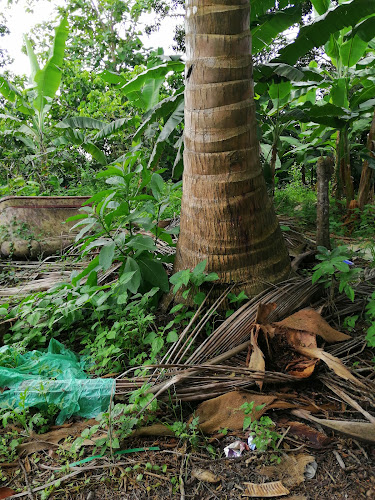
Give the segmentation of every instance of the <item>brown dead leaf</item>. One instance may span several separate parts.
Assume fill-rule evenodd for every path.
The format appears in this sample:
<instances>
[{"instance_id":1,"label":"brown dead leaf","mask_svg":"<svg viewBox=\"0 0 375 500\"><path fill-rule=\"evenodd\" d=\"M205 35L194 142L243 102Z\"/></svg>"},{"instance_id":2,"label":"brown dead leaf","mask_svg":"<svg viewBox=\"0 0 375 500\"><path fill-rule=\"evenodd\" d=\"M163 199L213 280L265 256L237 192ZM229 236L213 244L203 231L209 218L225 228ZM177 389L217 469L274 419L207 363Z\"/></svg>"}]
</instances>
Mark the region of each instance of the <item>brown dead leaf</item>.
<instances>
[{"instance_id":1,"label":"brown dead leaf","mask_svg":"<svg viewBox=\"0 0 375 500\"><path fill-rule=\"evenodd\" d=\"M268 319L271 313L276 309L277 305L276 303L269 303L265 304L259 303L256 315L255 323L260 325L264 325L268 324Z\"/></svg>"},{"instance_id":2,"label":"brown dead leaf","mask_svg":"<svg viewBox=\"0 0 375 500\"><path fill-rule=\"evenodd\" d=\"M304 495L293 495L291 496L287 497L283 500L308 500L306 496Z\"/></svg>"},{"instance_id":3,"label":"brown dead leaf","mask_svg":"<svg viewBox=\"0 0 375 500\"><path fill-rule=\"evenodd\" d=\"M251 343L249 347L249 352L247 361L247 365L249 369L265 373L265 363L264 356L262 351L259 347L257 342L260 329L258 325L257 327L252 328L250 341ZM263 385L263 380L256 380L256 383L261 390Z\"/></svg>"},{"instance_id":4,"label":"brown dead leaf","mask_svg":"<svg viewBox=\"0 0 375 500\"><path fill-rule=\"evenodd\" d=\"M242 430L245 416L244 411L239 409L245 402L249 403L254 401L254 409L251 416L254 420L258 420L267 409L269 405L277 399L273 395L253 394L243 391L232 391L221 396L205 401L199 405L194 415L199 417L199 426L201 431L207 434L211 434L221 429L226 428L233 430ZM263 409L256 411L255 407L265 404Z\"/></svg>"},{"instance_id":5,"label":"brown dead leaf","mask_svg":"<svg viewBox=\"0 0 375 500\"><path fill-rule=\"evenodd\" d=\"M273 325L283 328L297 330L311 333L318 336L331 343L349 340L351 337L332 328L321 316L318 312L309 308L301 310L279 322L273 323Z\"/></svg>"},{"instance_id":6,"label":"brown dead leaf","mask_svg":"<svg viewBox=\"0 0 375 500\"><path fill-rule=\"evenodd\" d=\"M300 331L290 329L292 330L286 330L285 333L288 344L294 348L297 346L301 346L311 348L317 347L316 337L315 334L305 331Z\"/></svg>"},{"instance_id":7,"label":"brown dead leaf","mask_svg":"<svg viewBox=\"0 0 375 500\"><path fill-rule=\"evenodd\" d=\"M372 443L375 443L375 424L373 423L353 421L344 421L318 418L303 410L292 410L291 413L300 418L315 422L334 431L340 432L353 438Z\"/></svg>"},{"instance_id":8,"label":"brown dead leaf","mask_svg":"<svg viewBox=\"0 0 375 500\"><path fill-rule=\"evenodd\" d=\"M286 366L285 371L290 375L295 376L299 378L307 378L311 376L314 371L315 367L319 360L317 359L306 359L300 358L293 361Z\"/></svg>"},{"instance_id":9,"label":"brown dead leaf","mask_svg":"<svg viewBox=\"0 0 375 500\"><path fill-rule=\"evenodd\" d=\"M305 481L304 472L307 465L315 460L313 456L302 453L295 455L287 455L283 456L280 463L275 465L261 467L259 471L261 475L267 476L268 478L280 480L287 488L293 488Z\"/></svg>"},{"instance_id":10,"label":"brown dead leaf","mask_svg":"<svg viewBox=\"0 0 375 500\"><path fill-rule=\"evenodd\" d=\"M93 426L98 423L94 418L87 421L78 422L68 427L61 427L55 430L40 435L33 433L30 434L31 441L20 444L17 448L18 454L26 453L26 455L39 451L53 448L58 446L60 442L70 436L74 438L78 437L85 428Z\"/></svg>"},{"instance_id":11,"label":"brown dead leaf","mask_svg":"<svg viewBox=\"0 0 375 500\"><path fill-rule=\"evenodd\" d=\"M290 493L288 489L284 487L281 481L277 481L273 482L260 484L245 482L244 485L246 485L246 489L242 496L253 497L267 498L287 495Z\"/></svg>"},{"instance_id":12,"label":"brown dead leaf","mask_svg":"<svg viewBox=\"0 0 375 500\"><path fill-rule=\"evenodd\" d=\"M138 428L132 434L132 436L175 436L175 434L173 430L169 427L161 423L157 423L150 426Z\"/></svg>"},{"instance_id":13,"label":"brown dead leaf","mask_svg":"<svg viewBox=\"0 0 375 500\"><path fill-rule=\"evenodd\" d=\"M16 493L13 489L6 487L0 487L0 499L5 499L11 497L11 496L16 494Z\"/></svg>"},{"instance_id":14,"label":"brown dead leaf","mask_svg":"<svg viewBox=\"0 0 375 500\"><path fill-rule=\"evenodd\" d=\"M314 358L322 360L331 369L340 377L346 380L350 380L359 386L364 387L364 384L351 373L343 364L340 359L334 356L320 348L310 348L299 346L298 348L296 345L295 349L302 354L310 358Z\"/></svg>"},{"instance_id":15,"label":"brown dead leaf","mask_svg":"<svg viewBox=\"0 0 375 500\"><path fill-rule=\"evenodd\" d=\"M221 479L220 477L210 471L210 470L194 467L191 472L191 476L201 481L212 483L218 483Z\"/></svg>"},{"instance_id":16,"label":"brown dead leaf","mask_svg":"<svg viewBox=\"0 0 375 500\"><path fill-rule=\"evenodd\" d=\"M30 461L29 460L27 456L26 455L24 462L24 466L27 473L30 473L31 469Z\"/></svg>"},{"instance_id":17,"label":"brown dead leaf","mask_svg":"<svg viewBox=\"0 0 375 500\"><path fill-rule=\"evenodd\" d=\"M307 446L317 449L321 449L326 447L331 443L332 439L315 429L308 425L301 423L302 422L283 420L285 421L278 421L278 424L280 424L284 427L289 427L288 435L294 435L292 436L302 437L308 441Z\"/></svg>"}]
</instances>

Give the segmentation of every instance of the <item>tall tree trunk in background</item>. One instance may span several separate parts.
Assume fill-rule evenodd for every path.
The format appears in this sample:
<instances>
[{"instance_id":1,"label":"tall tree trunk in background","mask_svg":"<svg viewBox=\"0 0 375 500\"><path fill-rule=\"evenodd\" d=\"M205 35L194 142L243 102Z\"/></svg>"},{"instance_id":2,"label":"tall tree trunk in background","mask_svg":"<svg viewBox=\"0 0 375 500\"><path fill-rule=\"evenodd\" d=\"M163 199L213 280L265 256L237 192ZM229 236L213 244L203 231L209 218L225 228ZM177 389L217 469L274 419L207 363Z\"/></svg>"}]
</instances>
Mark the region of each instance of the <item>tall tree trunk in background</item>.
<instances>
[{"instance_id":1,"label":"tall tree trunk in background","mask_svg":"<svg viewBox=\"0 0 375 500\"><path fill-rule=\"evenodd\" d=\"M268 197L259 158L259 148L256 135L256 125L252 75L251 48L249 25L249 0L187 0L186 8L187 84L185 94L185 138L183 192L181 215L181 228L174 270L191 269L204 259L208 261L207 270L217 272L223 284L236 283L249 294L256 294L270 284L288 278L290 271L290 262L272 203Z\"/></svg>"},{"instance_id":2,"label":"tall tree trunk in background","mask_svg":"<svg viewBox=\"0 0 375 500\"><path fill-rule=\"evenodd\" d=\"M358 194L358 199L359 207L362 211L364 206L369 202L369 197L371 185L373 174L373 169L369 167L369 163L366 159L363 164ZM367 141L367 148L371 157L375 159L375 111L374 113L372 122L368 136Z\"/></svg>"},{"instance_id":3,"label":"tall tree trunk in background","mask_svg":"<svg viewBox=\"0 0 375 500\"><path fill-rule=\"evenodd\" d=\"M277 144L275 143L272 145L271 154L270 168L271 172L271 191L273 197L275 193L275 173L276 169L277 153Z\"/></svg>"},{"instance_id":4,"label":"tall tree trunk in background","mask_svg":"<svg viewBox=\"0 0 375 500\"><path fill-rule=\"evenodd\" d=\"M341 199L342 194L345 193L347 208L354 197L354 191L353 180L351 175L350 152L348 133L348 128L344 128L337 132L336 149L336 190L335 195L336 199Z\"/></svg>"},{"instance_id":5,"label":"tall tree trunk in background","mask_svg":"<svg viewBox=\"0 0 375 500\"><path fill-rule=\"evenodd\" d=\"M330 157L319 157L317 164L317 225L316 242L317 246L323 246L329 249L331 248L330 243L329 218L329 181L333 172L333 159Z\"/></svg>"}]
</instances>

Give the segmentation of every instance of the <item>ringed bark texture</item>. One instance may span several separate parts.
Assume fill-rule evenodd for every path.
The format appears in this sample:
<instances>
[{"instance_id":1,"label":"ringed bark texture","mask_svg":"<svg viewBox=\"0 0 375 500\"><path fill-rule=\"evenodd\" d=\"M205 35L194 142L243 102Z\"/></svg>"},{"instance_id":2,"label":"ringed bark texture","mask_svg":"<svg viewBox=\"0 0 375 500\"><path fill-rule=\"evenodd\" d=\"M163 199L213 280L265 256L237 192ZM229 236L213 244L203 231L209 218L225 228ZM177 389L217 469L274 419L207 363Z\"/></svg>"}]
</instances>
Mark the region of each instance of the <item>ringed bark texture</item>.
<instances>
[{"instance_id":1,"label":"ringed bark texture","mask_svg":"<svg viewBox=\"0 0 375 500\"><path fill-rule=\"evenodd\" d=\"M268 197L259 158L259 149L256 132L255 106L253 96L251 45L249 26L249 0L188 0L186 4L186 45L187 49L185 105L184 158L183 192L181 216L181 230L177 250L175 270L192 268L204 259L208 261L207 271L218 273L223 284L241 283L241 287L253 296L269 285L287 278L290 272L290 262L272 203Z\"/></svg>"}]
</instances>

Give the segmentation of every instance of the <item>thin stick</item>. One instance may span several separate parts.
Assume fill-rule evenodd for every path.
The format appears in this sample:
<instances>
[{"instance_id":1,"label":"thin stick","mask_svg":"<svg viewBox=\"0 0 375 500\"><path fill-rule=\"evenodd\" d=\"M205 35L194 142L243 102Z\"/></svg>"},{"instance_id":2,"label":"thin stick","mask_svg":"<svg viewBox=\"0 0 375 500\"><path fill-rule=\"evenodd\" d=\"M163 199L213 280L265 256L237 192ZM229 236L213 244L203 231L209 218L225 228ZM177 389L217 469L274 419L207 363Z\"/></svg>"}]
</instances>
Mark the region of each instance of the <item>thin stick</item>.
<instances>
[{"instance_id":1,"label":"thin stick","mask_svg":"<svg viewBox=\"0 0 375 500\"><path fill-rule=\"evenodd\" d=\"M28 478L26 470L21 460L19 458L18 462L23 472L25 479L25 483L26 483L28 498L29 496L30 500L34 500L34 498L32 494Z\"/></svg>"},{"instance_id":2,"label":"thin stick","mask_svg":"<svg viewBox=\"0 0 375 500\"><path fill-rule=\"evenodd\" d=\"M54 480L50 482L36 488L33 488L32 490L16 494L9 497L8 496L9 499L20 498L24 496L29 495L29 493L35 493L35 492L43 490L51 486L53 486L57 483L65 481L83 472L84 472L85 468L84 470L75 471L60 478Z\"/></svg>"}]
</instances>

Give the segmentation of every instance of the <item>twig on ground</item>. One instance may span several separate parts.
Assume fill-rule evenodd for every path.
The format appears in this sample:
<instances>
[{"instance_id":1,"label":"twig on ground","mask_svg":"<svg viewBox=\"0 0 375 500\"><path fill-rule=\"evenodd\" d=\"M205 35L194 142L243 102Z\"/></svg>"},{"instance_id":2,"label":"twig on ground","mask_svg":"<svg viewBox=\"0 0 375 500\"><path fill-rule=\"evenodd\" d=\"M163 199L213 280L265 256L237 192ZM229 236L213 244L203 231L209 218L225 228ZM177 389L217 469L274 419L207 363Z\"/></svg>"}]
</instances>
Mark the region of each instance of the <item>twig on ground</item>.
<instances>
[{"instance_id":1,"label":"twig on ground","mask_svg":"<svg viewBox=\"0 0 375 500\"><path fill-rule=\"evenodd\" d=\"M184 472L184 468L185 462L187 458L186 453L186 443L185 443L181 462L179 478L180 490L180 500L185 500L185 490L183 476Z\"/></svg>"},{"instance_id":2,"label":"twig on ground","mask_svg":"<svg viewBox=\"0 0 375 500\"><path fill-rule=\"evenodd\" d=\"M43 490L51 486L53 486L57 483L60 483L65 481L83 472L86 468L83 469L78 471L75 471L60 478L58 478L50 482L38 487L32 489L32 490L16 494L9 497L7 498L11 499L20 498L24 496L29 495L29 493L35 493L35 492Z\"/></svg>"},{"instance_id":3,"label":"twig on ground","mask_svg":"<svg viewBox=\"0 0 375 500\"><path fill-rule=\"evenodd\" d=\"M333 454L334 454L340 467L345 470L346 468L346 466L340 454L335 450L333 450Z\"/></svg>"},{"instance_id":4,"label":"twig on ground","mask_svg":"<svg viewBox=\"0 0 375 500\"><path fill-rule=\"evenodd\" d=\"M29 500L34 500L34 498L32 494L28 478L27 472L23 464L20 458L18 461L18 462L23 472L25 479L26 486L28 491L27 490L28 497L31 499Z\"/></svg>"}]
</instances>

